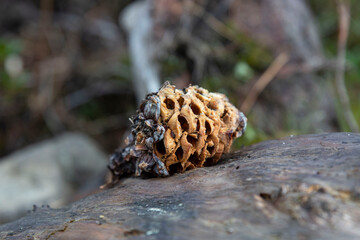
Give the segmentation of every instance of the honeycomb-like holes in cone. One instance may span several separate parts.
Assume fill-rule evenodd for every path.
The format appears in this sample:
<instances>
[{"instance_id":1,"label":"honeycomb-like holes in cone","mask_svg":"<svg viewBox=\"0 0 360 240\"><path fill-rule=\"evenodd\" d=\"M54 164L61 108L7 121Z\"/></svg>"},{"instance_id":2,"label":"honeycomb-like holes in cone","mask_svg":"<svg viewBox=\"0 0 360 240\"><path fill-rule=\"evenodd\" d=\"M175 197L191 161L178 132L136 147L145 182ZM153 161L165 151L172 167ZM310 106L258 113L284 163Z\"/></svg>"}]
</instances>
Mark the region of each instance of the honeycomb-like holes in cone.
<instances>
[{"instance_id":1,"label":"honeycomb-like holes in cone","mask_svg":"<svg viewBox=\"0 0 360 240\"><path fill-rule=\"evenodd\" d=\"M191 102L190 107L192 111L195 115L199 115L201 111L199 106L197 104L193 103L192 104Z\"/></svg>"},{"instance_id":2,"label":"honeycomb-like holes in cone","mask_svg":"<svg viewBox=\"0 0 360 240\"><path fill-rule=\"evenodd\" d=\"M205 121L205 127L207 136L208 135L211 133L211 126L209 122L207 121Z\"/></svg>"},{"instance_id":3,"label":"honeycomb-like holes in cone","mask_svg":"<svg viewBox=\"0 0 360 240\"><path fill-rule=\"evenodd\" d=\"M161 160L165 165L169 173L182 172L188 169L212 165L217 163L223 153L228 151L235 135L234 131L239 132L242 126L235 126L239 117L237 109L229 103L225 96L221 94L212 94L205 90L194 87L182 90L175 90L167 87L160 90L158 94L161 101L160 117L159 122L165 126L167 126L163 141L154 144L153 147L154 152ZM144 105L141 105L141 111L144 111ZM140 140L146 136L142 136Z\"/></svg>"},{"instance_id":4,"label":"honeycomb-like holes in cone","mask_svg":"<svg viewBox=\"0 0 360 240\"><path fill-rule=\"evenodd\" d=\"M175 108L175 102L171 99L167 98L164 100L165 106L166 104L167 109L170 109L171 110Z\"/></svg>"},{"instance_id":5,"label":"honeycomb-like holes in cone","mask_svg":"<svg viewBox=\"0 0 360 240\"><path fill-rule=\"evenodd\" d=\"M166 150L163 138L162 140L156 143L156 149L158 153L163 155L166 154Z\"/></svg>"},{"instance_id":6,"label":"honeycomb-like holes in cone","mask_svg":"<svg viewBox=\"0 0 360 240\"><path fill-rule=\"evenodd\" d=\"M197 120L196 131L199 132L200 130L200 122L198 118Z\"/></svg>"},{"instance_id":7,"label":"honeycomb-like holes in cone","mask_svg":"<svg viewBox=\"0 0 360 240\"><path fill-rule=\"evenodd\" d=\"M187 165L186 169L184 170L190 170L196 168L194 165L194 164L189 163L191 164Z\"/></svg>"},{"instance_id":8,"label":"honeycomb-like holes in cone","mask_svg":"<svg viewBox=\"0 0 360 240\"><path fill-rule=\"evenodd\" d=\"M206 101L205 100L204 96L199 93L196 93L195 96L202 102Z\"/></svg>"},{"instance_id":9,"label":"honeycomb-like holes in cone","mask_svg":"<svg viewBox=\"0 0 360 240\"><path fill-rule=\"evenodd\" d=\"M211 146L207 146L207 150L210 154L211 155L215 154L214 153L215 147L215 145Z\"/></svg>"},{"instance_id":10,"label":"honeycomb-like holes in cone","mask_svg":"<svg viewBox=\"0 0 360 240\"><path fill-rule=\"evenodd\" d=\"M218 110L218 103L215 101L214 100L210 101L207 105L207 107L213 110Z\"/></svg>"},{"instance_id":11,"label":"honeycomb-like holes in cone","mask_svg":"<svg viewBox=\"0 0 360 240\"><path fill-rule=\"evenodd\" d=\"M182 116L178 116L178 120L181 126L181 127L184 131L188 131L189 129L189 124L186 118Z\"/></svg>"},{"instance_id":12,"label":"honeycomb-like holes in cone","mask_svg":"<svg viewBox=\"0 0 360 240\"><path fill-rule=\"evenodd\" d=\"M173 174L178 172L182 172L182 166L180 162L176 163L175 163L169 166L169 170L170 174Z\"/></svg>"},{"instance_id":13,"label":"honeycomb-like holes in cone","mask_svg":"<svg viewBox=\"0 0 360 240\"><path fill-rule=\"evenodd\" d=\"M200 94L204 94L205 93L204 90L205 89L197 88L196 87L195 91Z\"/></svg>"},{"instance_id":14,"label":"honeycomb-like holes in cone","mask_svg":"<svg viewBox=\"0 0 360 240\"><path fill-rule=\"evenodd\" d=\"M228 111L229 110L225 109L221 116L221 118L224 118L227 113L228 115Z\"/></svg>"},{"instance_id":15,"label":"honeycomb-like holes in cone","mask_svg":"<svg viewBox=\"0 0 360 240\"><path fill-rule=\"evenodd\" d=\"M226 115L223 119L223 120L226 124L230 123L231 119L229 115Z\"/></svg>"},{"instance_id":16,"label":"honeycomb-like holes in cone","mask_svg":"<svg viewBox=\"0 0 360 240\"><path fill-rule=\"evenodd\" d=\"M184 151L183 151L182 147L180 147L176 150L175 154L179 162L180 161L181 161L184 155Z\"/></svg>"},{"instance_id":17,"label":"honeycomb-like holes in cone","mask_svg":"<svg viewBox=\"0 0 360 240\"><path fill-rule=\"evenodd\" d=\"M223 123L227 123L226 124L230 122L231 118L230 120L230 115L227 109L225 109L223 115L222 113L221 119L225 122Z\"/></svg>"},{"instance_id":18,"label":"honeycomb-like holes in cone","mask_svg":"<svg viewBox=\"0 0 360 240\"><path fill-rule=\"evenodd\" d=\"M178 102L181 108L183 106L184 102L184 98L180 96L177 101L178 101Z\"/></svg>"},{"instance_id":19,"label":"honeycomb-like holes in cone","mask_svg":"<svg viewBox=\"0 0 360 240\"><path fill-rule=\"evenodd\" d=\"M190 155L189 159L187 160L192 163L196 166L199 167L197 166L201 166L201 161L199 155L197 153L193 153L195 154Z\"/></svg>"},{"instance_id":20,"label":"honeycomb-like holes in cone","mask_svg":"<svg viewBox=\"0 0 360 240\"><path fill-rule=\"evenodd\" d=\"M236 138L238 133L237 132L233 132L235 133L231 133L233 134L231 135L234 140Z\"/></svg>"},{"instance_id":21,"label":"honeycomb-like holes in cone","mask_svg":"<svg viewBox=\"0 0 360 240\"><path fill-rule=\"evenodd\" d=\"M204 163L203 166L211 166L215 164L216 163L218 162L212 157L211 158L207 158Z\"/></svg>"},{"instance_id":22,"label":"honeycomb-like holes in cone","mask_svg":"<svg viewBox=\"0 0 360 240\"><path fill-rule=\"evenodd\" d=\"M196 146L197 140L195 137L189 135L187 136L187 140L194 148Z\"/></svg>"}]
</instances>

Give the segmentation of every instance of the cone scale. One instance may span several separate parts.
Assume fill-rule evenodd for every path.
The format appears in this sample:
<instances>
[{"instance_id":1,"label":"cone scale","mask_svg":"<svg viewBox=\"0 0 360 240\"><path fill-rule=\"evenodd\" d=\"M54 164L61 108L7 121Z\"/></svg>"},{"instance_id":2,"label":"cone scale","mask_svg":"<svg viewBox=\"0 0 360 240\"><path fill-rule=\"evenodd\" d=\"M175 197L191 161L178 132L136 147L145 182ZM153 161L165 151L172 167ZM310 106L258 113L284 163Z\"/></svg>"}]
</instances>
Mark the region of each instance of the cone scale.
<instances>
[{"instance_id":1,"label":"cone scale","mask_svg":"<svg viewBox=\"0 0 360 240\"><path fill-rule=\"evenodd\" d=\"M203 88L196 86L191 86L181 90L166 82L158 92L149 94L142 103L136 115L131 118L131 132L125 141L125 148L119 149L110 157L109 168L113 176L113 181L125 175L133 174L138 175L147 174L164 177L174 173L181 172L191 169L216 164L224 153L228 152L234 139L241 136L245 132L247 120L243 113L230 103L225 95L218 93L212 93Z\"/></svg>"}]
</instances>

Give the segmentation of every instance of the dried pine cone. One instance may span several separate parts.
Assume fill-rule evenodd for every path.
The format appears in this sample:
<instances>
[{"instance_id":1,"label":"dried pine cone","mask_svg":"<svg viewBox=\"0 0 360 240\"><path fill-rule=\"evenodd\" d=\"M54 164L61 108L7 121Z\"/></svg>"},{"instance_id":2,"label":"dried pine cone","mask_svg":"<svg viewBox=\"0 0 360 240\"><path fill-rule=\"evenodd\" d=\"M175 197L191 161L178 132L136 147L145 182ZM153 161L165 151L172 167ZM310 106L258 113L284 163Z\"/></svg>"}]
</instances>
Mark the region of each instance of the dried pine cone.
<instances>
[{"instance_id":1,"label":"dried pine cone","mask_svg":"<svg viewBox=\"0 0 360 240\"><path fill-rule=\"evenodd\" d=\"M217 163L223 153L228 152L231 146L233 139L242 135L246 128L246 118L243 113L238 111L228 100L225 95L218 93L210 93L206 90L197 86L191 86L182 90L175 89L175 86L166 83L158 92L149 94L142 103L136 115L131 118L131 133L126 140L126 148L117 151L111 156L109 167L113 175L113 181L124 175L133 174L137 176L144 172L159 176L167 176L172 173L183 172L188 169L210 165Z\"/></svg>"}]
</instances>

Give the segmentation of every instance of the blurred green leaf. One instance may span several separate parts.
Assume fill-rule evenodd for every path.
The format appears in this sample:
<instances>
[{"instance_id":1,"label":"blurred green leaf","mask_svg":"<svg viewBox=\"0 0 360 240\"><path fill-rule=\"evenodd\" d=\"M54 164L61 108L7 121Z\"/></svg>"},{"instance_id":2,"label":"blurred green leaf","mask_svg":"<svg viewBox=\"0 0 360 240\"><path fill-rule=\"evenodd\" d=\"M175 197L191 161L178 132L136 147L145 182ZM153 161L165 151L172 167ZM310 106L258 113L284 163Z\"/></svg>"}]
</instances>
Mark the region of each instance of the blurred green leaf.
<instances>
[{"instance_id":1,"label":"blurred green leaf","mask_svg":"<svg viewBox=\"0 0 360 240\"><path fill-rule=\"evenodd\" d=\"M8 56L12 54L18 54L22 51L23 47L23 46L20 40L18 39L13 39L9 40L9 39L0 38L0 61L4 61L4 59Z\"/></svg>"},{"instance_id":2,"label":"blurred green leaf","mask_svg":"<svg viewBox=\"0 0 360 240\"><path fill-rule=\"evenodd\" d=\"M241 61L237 62L234 68L234 75L236 79L240 80L240 81L245 83L250 80L254 76L254 72L252 68L245 62Z\"/></svg>"}]
</instances>

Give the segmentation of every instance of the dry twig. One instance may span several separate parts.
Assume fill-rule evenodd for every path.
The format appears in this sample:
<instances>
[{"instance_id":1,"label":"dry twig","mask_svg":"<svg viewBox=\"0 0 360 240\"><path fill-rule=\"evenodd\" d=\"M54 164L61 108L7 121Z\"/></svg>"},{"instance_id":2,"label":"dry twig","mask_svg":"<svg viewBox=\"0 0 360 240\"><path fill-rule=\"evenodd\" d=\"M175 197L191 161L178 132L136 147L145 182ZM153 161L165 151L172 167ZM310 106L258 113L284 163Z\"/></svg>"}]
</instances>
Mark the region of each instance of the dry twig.
<instances>
[{"instance_id":1,"label":"dry twig","mask_svg":"<svg viewBox=\"0 0 360 240\"><path fill-rule=\"evenodd\" d=\"M264 89L275 77L288 61L289 57L287 53L281 53L273 62L269 67L257 81L251 89L249 93L242 104L240 109L246 114L251 110L257 99L260 94Z\"/></svg>"},{"instance_id":2,"label":"dry twig","mask_svg":"<svg viewBox=\"0 0 360 240\"><path fill-rule=\"evenodd\" d=\"M346 0L338 0L339 27L339 31L337 48L337 61L335 83L336 87L341 106L343 110L344 119L350 128L352 132L359 132L359 127L351 110L349 97L346 89L344 77L345 67L346 49L346 45L348 37L350 20L350 2Z\"/></svg>"},{"instance_id":3,"label":"dry twig","mask_svg":"<svg viewBox=\"0 0 360 240\"><path fill-rule=\"evenodd\" d=\"M185 7L186 7L188 11L192 12L195 16L202 17L207 25L214 31L221 36L233 42L234 43L241 43L239 40L238 35L239 33L235 30L229 27L210 13L201 5L193 1L189 0L185 2Z\"/></svg>"}]
</instances>

